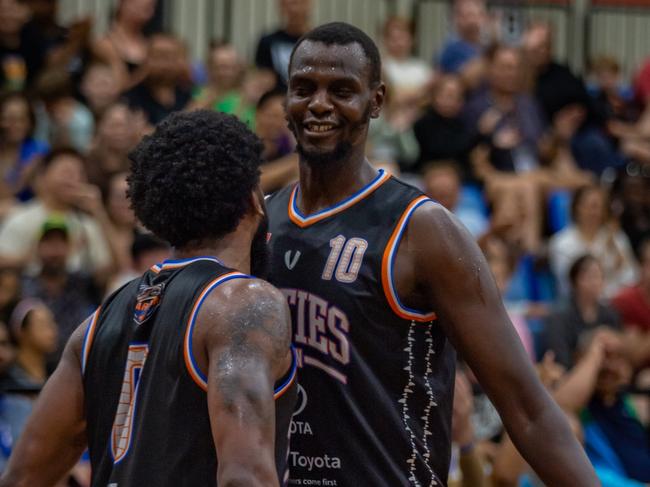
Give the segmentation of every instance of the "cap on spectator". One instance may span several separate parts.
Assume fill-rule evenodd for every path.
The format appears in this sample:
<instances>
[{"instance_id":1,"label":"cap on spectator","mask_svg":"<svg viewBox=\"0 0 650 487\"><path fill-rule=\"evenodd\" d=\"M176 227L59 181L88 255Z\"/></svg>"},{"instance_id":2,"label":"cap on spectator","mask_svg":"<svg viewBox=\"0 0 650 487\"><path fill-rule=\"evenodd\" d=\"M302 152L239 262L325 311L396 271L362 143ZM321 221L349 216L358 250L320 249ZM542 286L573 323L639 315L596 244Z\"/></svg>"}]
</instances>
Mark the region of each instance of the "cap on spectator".
<instances>
[{"instance_id":1,"label":"cap on spectator","mask_svg":"<svg viewBox=\"0 0 650 487\"><path fill-rule=\"evenodd\" d=\"M47 236L54 232L57 232L61 235L67 240L69 235L69 230L64 218L59 215L50 215L47 219L43 224L41 228L40 236L39 240L43 240Z\"/></svg>"}]
</instances>

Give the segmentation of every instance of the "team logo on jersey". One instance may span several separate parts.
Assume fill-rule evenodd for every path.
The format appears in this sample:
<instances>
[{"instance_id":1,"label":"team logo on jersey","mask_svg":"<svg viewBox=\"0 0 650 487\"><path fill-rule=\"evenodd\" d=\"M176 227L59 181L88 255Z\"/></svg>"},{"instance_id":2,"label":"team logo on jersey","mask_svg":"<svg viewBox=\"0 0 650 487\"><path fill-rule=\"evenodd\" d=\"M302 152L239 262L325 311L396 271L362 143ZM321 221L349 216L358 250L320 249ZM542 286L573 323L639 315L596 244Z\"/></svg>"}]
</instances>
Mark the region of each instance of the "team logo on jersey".
<instances>
[{"instance_id":1,"label":"team logo on jersey","mask_svg":"<svg viewBox=\"0 0 650 487\"><path fill-rule=\"evenodd\" d=\"M137 296L133 319L136 325L141 325L147 321L154 313L159 306L164 288L164 283L162 283L157 285L151 286L142 285Z\"/></svg>"},{"instance_id":2,"label":"team logo on jersey","mask_svg":"<svg viewBox=\"0 0 650 487\"><path fill-rule=\"evenodd\" d=\"M285 253L284 260L285 260L285 264L289 270L293 270L293 269L296 265L301 255L301 251L296 251L292 259L291 255L292 253L291 249Z\"/></svg>"}]
</instances>

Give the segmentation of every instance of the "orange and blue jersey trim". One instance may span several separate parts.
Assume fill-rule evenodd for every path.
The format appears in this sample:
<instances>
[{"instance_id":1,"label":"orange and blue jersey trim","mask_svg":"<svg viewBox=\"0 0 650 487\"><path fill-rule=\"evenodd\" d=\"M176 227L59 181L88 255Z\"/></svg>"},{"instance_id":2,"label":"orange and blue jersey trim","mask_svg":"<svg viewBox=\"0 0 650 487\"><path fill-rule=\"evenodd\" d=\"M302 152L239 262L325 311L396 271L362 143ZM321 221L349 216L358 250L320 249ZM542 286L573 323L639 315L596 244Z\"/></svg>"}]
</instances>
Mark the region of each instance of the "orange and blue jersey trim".
<instances>
[{"instance_id":1,"label":"orange and blue jersey trim","mask_svg":"<svg viewBox=\"0 0 650 487\"><path fill-rule=\"evenodd\" d=\"M297 202L299 191L299 184L296 184L290 196L288 206L288 214L291 221L299 227L304 228L323 220L340 212L341 212L357 203L371 194L383 184L390 179L391 175L383 170L379 170L378 175L366 186L352 195L333 206L326 208L308 216L304 216L300 211L298 207Z\"/></svg>"},{"instance_id":2,"label":"orange and blue jersey trim","mask_svg":"<svg viewBox=\"0 0 650 487\"><path fill-rule=\"evenodd\" d=\"M149 269L155 273L158 273L163 270L175 269L183 267L194 262L203 260L210 261L217 263L223 266L225 265L219 260L215 257L209 256L204 256L200 257L197 257L185 259L170 260L166 260L160 264L156 264Z\"/></svg>"},{"instance_id":3,"label":"orange and blue jersey trim","mask_svg":"<svg viewBox=\"0 0 650 487\"><path fill-rule=\"evenodd\" d=\"M186 328L184 342L184 359L186 367L191 377L198 386L205 391L207 391L207 375L201 371L196 362L193 352L192 341L194 328L199 311L207 296L218 286L223 283L233 279L244 279L251 278L251 276L237 272L230 272L219 277L213 280L206 285L195 302L191 311Z\"/></svg>"},{"instance_id":4,"label":"orange and blue jersey trim","mask_svg":"<svg viewBox=\"0 0 650 487\"><path fill-rule=\"evenodd\" d=\"M85 372L86 366L94 338L95 334L101 307L96 309L94 313L89 317L90 321L86 330L84 337L82 346L81 361L81 366L82 376Z\"/></svg>"},{"instance_id":5,"label":"orange and blue jersey trim","mask_svg":"<svg viewBox=\"0 0 650 487\"><path fill-rule=\"evenodd\" d=\"M297 374L297 358L295 348L291 345L292 360L289 372L286 374L284 379L281 384L274 389L274 399L276 400L280 398L285 392L289 390L293 383L295 382Z\"/></svg>"},{"instance_id":6,"label":"orange and blue jersey trim","mask_svg":"<svg viewBox=\"0 0 650 487\"><path fill-rule=\"evenodd\" d=\"M428 202L434 201L425 196L420 196L411 202L403 213L398 222L396 227L391 236L384 252L382 260L382 284L388 303L395 314L404 319L421 322L429 322L436 319L436 314L432 312L424 312L406 307L400 300L394 285L393 272L393 267L395 258L401 239L411 217L417 208Z\"/></svg>"}]
</instances>

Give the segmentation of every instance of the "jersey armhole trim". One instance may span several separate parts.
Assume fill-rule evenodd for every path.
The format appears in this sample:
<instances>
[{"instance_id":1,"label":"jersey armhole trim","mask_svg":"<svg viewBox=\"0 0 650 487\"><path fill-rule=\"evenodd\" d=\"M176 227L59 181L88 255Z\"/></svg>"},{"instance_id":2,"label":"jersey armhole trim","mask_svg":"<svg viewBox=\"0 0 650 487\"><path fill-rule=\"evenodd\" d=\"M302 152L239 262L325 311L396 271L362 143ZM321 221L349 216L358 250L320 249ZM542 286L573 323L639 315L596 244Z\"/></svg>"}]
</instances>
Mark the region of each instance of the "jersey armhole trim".
<instances>
[{"instance_id":1,"label":"jersey armhole trim","mask_svg":"<svg viewBox=\"0 0 650 487\"><path fill-rule=\"evenodd\" d=\"M436 314L432 312L425 312L406 307L400 300L394 285L393 274L393 267L398 248L404 232L412 215L418 207L425 203L434 201L424 195L417 198L411 202L401 216L390 238L383 254L382 263L381 278L383 290L389 305L395 314L403 319L420 322L429 322L436 319Z\"/></svg>"},{"instance_id":2,"label":"jersey armhole trim","mask_svg":"<svg viewBox=\"0 0 650 487\"><path fill-rule=\"evenodd\" d=\"M183 352L185 365L190 376L193 380L203 391L207 392L207 375L200 370L194 356L192 342L195 323L200 309L207 296L219 285L230 280L239 278L247 279L252 277L238 272L230 272L219 277L211 281L205 286L194 304L186 325Z\"/></svg>"},{"instance_id":3,"label":"jersey armhole trim","mask_svg":"<svg viewBox=\"0 0 650 487\"><path fill-rule=\"evenodd\" d=\"M88 359L94 338L95 333L98 320L100 313L101 307L98 307L95 311L91 316L91 319L85 333L82 345L81 360L81 368L82 376L85 375L85 371L87 364Z\"/></svg>"},{"instance_id":4,"label":"jersey armhole trim","mask_svg":"<svg viewBox=\"0 0 650 487\"><path fill-rule=\"evenodd\" d=\"M274 389L274 399L277 400L286 392L290 389L293 383L295 382L297 374L297 360L295 348L294 349L293 345L290 346L292 357L291 365L288 371L281 380L281 385L280 385Z\"/></svg>"}]
</instances>

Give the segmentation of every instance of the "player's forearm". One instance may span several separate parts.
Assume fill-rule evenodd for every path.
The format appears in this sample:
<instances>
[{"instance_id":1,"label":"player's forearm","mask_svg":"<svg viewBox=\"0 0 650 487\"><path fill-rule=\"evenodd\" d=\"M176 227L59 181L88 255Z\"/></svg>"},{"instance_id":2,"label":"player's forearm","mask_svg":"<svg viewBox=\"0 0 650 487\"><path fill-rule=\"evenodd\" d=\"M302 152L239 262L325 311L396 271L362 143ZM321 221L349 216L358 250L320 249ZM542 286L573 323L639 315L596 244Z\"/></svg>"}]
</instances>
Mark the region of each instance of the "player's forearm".
<instances>
[{"instance_id":1,"label":"player's forearm","mask_svg":"<svg viewBox=\"0 0 650 487\"><path fill-rule=\"evenodd\" d=\"M550 399L543 401L546 403L538 416L533 418L523 418L519 421L509 422L505 424L513 441L525 459L546 485L550 485L558 487L590 487L600 485L595 473L586 456L583 449L577 441L560 409Z\"/></svg>"}]
</instances>

